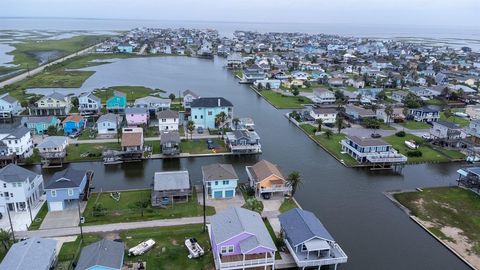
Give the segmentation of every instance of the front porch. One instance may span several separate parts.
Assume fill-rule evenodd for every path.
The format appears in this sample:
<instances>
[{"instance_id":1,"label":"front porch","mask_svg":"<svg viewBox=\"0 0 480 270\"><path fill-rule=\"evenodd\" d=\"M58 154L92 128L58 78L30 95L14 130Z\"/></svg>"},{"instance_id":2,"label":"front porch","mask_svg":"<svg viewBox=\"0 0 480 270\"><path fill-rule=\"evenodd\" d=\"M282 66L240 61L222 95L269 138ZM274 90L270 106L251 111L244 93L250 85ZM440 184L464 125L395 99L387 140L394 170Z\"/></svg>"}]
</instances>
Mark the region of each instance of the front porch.
<instances>
[{"instance_id":1,"label":"front porch","mask_svg":"<svg viewBox=\"0 0 480 270\"><path fill-rule=\"evenodd\" d=\"M326 241L320 240L319 241L305 246L305 248L299 247L292 247L288 241L284 240L286 246L290 253L293 257L298 267L302 269L313 267L317 267L319 269L325 265L334 265L334 269L336 270L338 264L347 262L348 257L340 247L339 245L335 243L333 244Z\"/></svg>"},{"instance_id":2,"label":"front porch","mask_svg":"<svg viewBox=\"0 0 480 270\"><path fill-rule=\"evenodd\" d=\"M224 256L226 255L215 256L215 264L218 269L226 270L233 269L263 269L261 270L268 269L274 269L274 264L275 260L274 256L270 253L266 252L267 253L255 254L246 254L232 255Z\"/></svg>"}]
</instances>

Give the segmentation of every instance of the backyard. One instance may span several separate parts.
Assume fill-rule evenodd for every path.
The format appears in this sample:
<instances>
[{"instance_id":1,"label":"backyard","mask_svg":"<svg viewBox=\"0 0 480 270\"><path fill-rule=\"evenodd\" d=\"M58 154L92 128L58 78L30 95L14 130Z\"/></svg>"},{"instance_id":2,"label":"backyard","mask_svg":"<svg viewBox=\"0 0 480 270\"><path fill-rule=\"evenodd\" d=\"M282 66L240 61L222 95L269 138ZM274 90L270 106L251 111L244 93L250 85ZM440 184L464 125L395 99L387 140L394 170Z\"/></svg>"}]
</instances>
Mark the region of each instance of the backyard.
<instances>
[{"instance_id":1,"label":"backyard","mask_svg":"<svg viewBox=\"0 0 480 270\"><path fill-rule=\"evenodd\" d=\"M180 150L182 153L199 154L225 153L227 151L224 140L218 139L211 139L216 147L215 149L208 149L206 139L190 140L182 140L180 143Z\"/></svg>"},{"instance_id":2,"label":"backyard","mask_svg":"<svg viewBox=\"0 0 480 270\"><path fill-rule=\"evenodd\" d=\"M460 117L456 116L453 115L447 118L444 112L441 112L440 115L440 120L452 122L459 125L459 126L463 128L468 126L470 122L467 118Z\"/></svg>"},{"instance_id":3,"label":"backyard","mask_svg":"<svg viewBox=\"0 0 480 270\"><path fill-rule=\"evenodd\" d=\"M105 143L83 144L71 144L67 146L67 155L66 160L69 161L94 160L102 160L102 152L107 149L114 150L120 150L120 144L115 142L113 143Z\"/></svg>"},{"instance_id":4,"label":"backyard","mask_svg":"<svg viewBox=\"0 0 480 270\"><path fill-rule=\"evenodd\" d=\"M407 120L409 121L404 121L404 122L399 124L408 129L414 130L425 129L430 129L432 126L424 122L419 122L411 120Z\"/></svg>"},{"instance_id":5,"label":"backyard","mask_svg":"<svg viewBox=\"0 0 480 270\"><path fill-rule=\"evenodd\" d=\"M286 96L270 90L264 90L260 92L263 97L269 101L272 105L278 109L299 109L303 108L305 104L312 104L312 101L306 97L300 96L294 97L296 96Z\"/></svg>"}]
</instances>

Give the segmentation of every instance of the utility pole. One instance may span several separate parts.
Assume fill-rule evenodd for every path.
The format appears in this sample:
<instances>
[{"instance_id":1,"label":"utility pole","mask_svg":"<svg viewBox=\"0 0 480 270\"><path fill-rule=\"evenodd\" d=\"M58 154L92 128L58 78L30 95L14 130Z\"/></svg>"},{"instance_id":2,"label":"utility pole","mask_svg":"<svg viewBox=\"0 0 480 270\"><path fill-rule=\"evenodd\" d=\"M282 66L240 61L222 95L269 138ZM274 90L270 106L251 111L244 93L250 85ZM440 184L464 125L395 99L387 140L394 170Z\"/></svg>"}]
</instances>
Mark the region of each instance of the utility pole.
<instances>
[{"instance_id":1,"label":"utility pole","mask_svg":"<svg viewBox=\"0 0 480 270\"><path fill-rule=\"evenodd\" d=\"M11 229L12 234L13 242L15 242L15 235L12 222L11 220L10 211L8 208L8 205L7 208L7 212L8 216Z\"/></svg>"},{"instance_id":2,"label":"utility pole","mask_svg":"<svg viewBox=\"0 0 480 270\"><path fill-rule=\"evenodd\" d=\"M80 200L79 198L77 202L78 206L79 222L80 231L81 235L81 239L83 240L83 234L82 221L80 206Z\"/></svg>"},{"instance_id":3,"label":"utility pole","mask_svg":"<svg viewBox=\"0 0 480 270\"><path fill-rule=\"evenodd\" d=\"M203 184L202 182L203 194L203 222L204 224L203 228L203 232L206 232L206 199L205 182L203 181L202 180Z\"/></svg>"},{"instance_id":4,"label":"utility pole","mask_svg":"<svg viewBox=\"0 0 480 270\"><path fill-rule=\"evenodd\" d=\"M32 223L33 223L33 219L31 209L30 201L28 199L27 202L30 218Z\"/></svg>"}]
</instances>

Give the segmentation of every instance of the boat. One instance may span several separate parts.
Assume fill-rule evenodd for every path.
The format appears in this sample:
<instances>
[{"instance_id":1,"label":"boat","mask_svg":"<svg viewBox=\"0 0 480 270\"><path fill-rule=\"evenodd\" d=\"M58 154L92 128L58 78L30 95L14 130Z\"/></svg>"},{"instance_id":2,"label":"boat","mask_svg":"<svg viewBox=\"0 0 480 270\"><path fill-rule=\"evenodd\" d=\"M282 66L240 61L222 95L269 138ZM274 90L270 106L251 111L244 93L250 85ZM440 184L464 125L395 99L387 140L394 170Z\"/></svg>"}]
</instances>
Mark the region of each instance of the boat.
<instances>
[{"instance_id":1,"label":"boat","mask_svg":"<svg viewBox=\"0 0 480 270\"><path fill-rule=\"evenodd\" d=\"M478 162L480 161L480 157L479 157L475 155L471 155L467 157L466 160L466 161L471 163Z\"/></svg>"},{"instance_id":2,"label":"boat","mask_svg":"<svg viewBox=\"0 0 480 270\"><path fill-rule=\"evenodd\" d=\"M187 248L189 252L188 258L189 257L190 259L194 258L197 258L204 255L204 251L202 247L199 245L198 241L194 238L189 238L185 240L185 245Z\"/></svg>"},{"instance_id":3,"label":"boat","mask_svg":"<svg viewBox=\"0 0 480 270\"><path fill-rule=\"evenodd\" d=\"M405 141L405 145L409 148L412 149L416 149L419 147L412 141Z\"/></svg>"},{"instance_id":4,"label":"boat","mask_svg":"<svg viewBox=\"0 0 480 270\"><path fill-rule=\"evenodd\" d=\"M112 165L119 164L123 163L123 162L120 156L112 156L110 157L104 157L103 159L104 165Z\"/></svg>"},{"instance_id":5,"label":"boat","mask_svg":"<svg viewBox=\"0 0 480 270\"><path fill-rule=\"evenodd\" d=\"M154 244L155 246L155 242L153 239L149 239L149 240L144 241L139 244L136 246L129 249L128 254L130 256L136 256L141 255L153 248Z\"/></svg>"}]
</instances>

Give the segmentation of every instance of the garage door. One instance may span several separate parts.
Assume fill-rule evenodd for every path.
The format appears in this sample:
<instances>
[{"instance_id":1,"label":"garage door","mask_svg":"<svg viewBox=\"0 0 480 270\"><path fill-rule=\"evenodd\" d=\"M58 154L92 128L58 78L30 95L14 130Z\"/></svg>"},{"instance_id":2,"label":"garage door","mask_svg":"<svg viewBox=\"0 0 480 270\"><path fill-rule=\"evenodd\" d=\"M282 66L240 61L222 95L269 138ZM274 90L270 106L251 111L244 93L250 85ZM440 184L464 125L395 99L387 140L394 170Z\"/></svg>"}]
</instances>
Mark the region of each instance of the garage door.
<instances>
[{"instance_id":1,"label":"garage door","mask_svg":"<svg viewBox=\"0 0 480 270\"><path fill-rule=\"evenodd\" d=\"M63 210L63 202L49 202L49 210L52 211L59 211Z\"/></svg>"},{"instance_id":2,"label":"garage door","mask_svg":"<svg viewBox=\"0 0 480 270\"><path fill-rule=\"evenodd\" d=\"M222 191L215 191L214 194L214 196L212 197L217 198L222 198L223 196Z\"/></svg>"},{"instance_id":3,"label":"garage door","mask_svg":"<svg viewBox=\"0 0 480 270\"><path fill-rule=\"evenodd\" d=\"M232 198L234 193L234 191L232 190L229 190L225 191L225 197L228 198Z\"/></svg>"}]
</instances>

